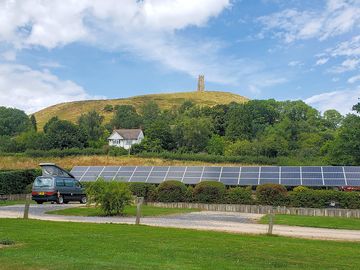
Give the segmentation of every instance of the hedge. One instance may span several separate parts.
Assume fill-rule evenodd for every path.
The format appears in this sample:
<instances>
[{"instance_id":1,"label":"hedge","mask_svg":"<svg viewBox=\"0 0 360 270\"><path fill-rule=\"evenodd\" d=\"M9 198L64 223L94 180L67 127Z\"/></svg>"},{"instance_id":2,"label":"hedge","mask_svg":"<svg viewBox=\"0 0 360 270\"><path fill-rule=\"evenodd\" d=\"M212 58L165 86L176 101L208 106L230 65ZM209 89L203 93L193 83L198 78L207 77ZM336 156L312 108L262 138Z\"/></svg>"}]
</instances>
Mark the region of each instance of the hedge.
<instances>
[{"instance_id":1,"label":"hedge","mask_svg":"<svg viewBox=\"0 0 360 270\"><path fill-rule=\"evenodd\" d=\"M26 192L26 187L30 184L32 184L34 180L37 176L41 175L41 170L33 169L34 170L29 169L31 170L23 170L1 171L0 174L0 194L21 194Z\"/></svg>"},{"instance_id":2,"label":"hedge","mask_svg":"<svg viewBox=\"0 0 360 270\"><path fill-rule=\"evenodd\" d=\"M252 197L252 193L251 189L244 188L240 187L236 187L234 188L229 188L226 192L226 203L233 204L244 204L248 205L256 203Z\"/></svg>"},{"instance_id":3,"label":"hedge","mask_svg":"<svg viewBox=\"0 0 360 270\"><path fill-rule=\"evenodd\" d=\"M284 186L277 184L272 184L268 183L270 184L265 184L257 186L256 191L256 197L259 204L266 205L283 206L288 204L288 197L287 190Z\"/></svg>"}]
</instances>

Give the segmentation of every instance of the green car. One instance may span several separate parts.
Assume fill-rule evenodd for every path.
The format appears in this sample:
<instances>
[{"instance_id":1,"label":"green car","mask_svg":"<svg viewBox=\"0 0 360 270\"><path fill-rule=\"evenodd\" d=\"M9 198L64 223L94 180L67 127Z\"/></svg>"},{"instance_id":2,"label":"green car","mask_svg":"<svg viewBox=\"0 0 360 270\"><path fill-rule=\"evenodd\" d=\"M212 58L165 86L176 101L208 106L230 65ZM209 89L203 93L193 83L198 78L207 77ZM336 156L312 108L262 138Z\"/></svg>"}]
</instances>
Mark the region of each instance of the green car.
<instances>
[{"instance_id":1,"label":"green car","mask_svg":"<svg viewBox=\"0 0 360 270\"><path fill-rule=\"evenodd\" d=\"M83 204L87 202L87 199L84 187L81 184L72 174L61 168L55 164L51 163L41 163L40 165L42 169L42 176L37 177L34 182L32 188L32 200L36 201L39 205L45 202L55 202L59 204L67 203L71 201L78 201Z\"/></svg>"}]
</instances>

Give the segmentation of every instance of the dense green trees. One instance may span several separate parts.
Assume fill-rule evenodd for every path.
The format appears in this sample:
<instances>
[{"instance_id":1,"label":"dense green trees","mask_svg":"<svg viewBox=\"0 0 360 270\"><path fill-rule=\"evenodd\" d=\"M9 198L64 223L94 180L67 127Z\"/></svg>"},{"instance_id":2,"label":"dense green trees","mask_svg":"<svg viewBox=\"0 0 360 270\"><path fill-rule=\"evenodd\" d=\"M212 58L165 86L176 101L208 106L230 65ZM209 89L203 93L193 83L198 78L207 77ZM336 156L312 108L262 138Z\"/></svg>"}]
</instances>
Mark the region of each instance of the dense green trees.
<instances>
[{"instance_id":1,"label":"dense green trees","mask_svg":"<svg viewBox=\"0 0 360 270\"><path fill-rule=\"evenodd\" d=\"M23 111L13 108L8 108L0 106L0 136L13 136L30 129L31 128L31 124L29 119L27 115Z\"/></svg>"},{"instance_id":2,"label":"dense green trees","mask_svg":"<svg viewBox=\"0 0 360 270\"><path fill-rule=\"evenodd\" d=\"M91 111L85 114L83 114L79 117L78 122L79 127L83 129L87 134L89 140L96 141L100 139L103 135L105 130L102 124L104 117L102 116L94 110Z\"/></svg>"},{"instance_id":3,"label":"dense green trees","mask_svg":"<svg viewBox=\"0 0 360 270\"><path fill-rule=\"evenodd\" d=\"M181 155L185 153L196 153L223 156L228 159L246 157L246 159L255 161L271 160L283 165L288 164L300 165L305 164L323 164L360 165L360 117L356 114L350 114L343 116L335 110L328 110L321 115L318 111L301 101L252 100L244 104L231 103L226 105L217 105L213 107L199 106L190 101L186 101L178 107L163 110L153 101L147 102L137 110L134 106L128 105L115 106L111 121L103 126L103 116L97 112L91 111L79 117L77 125L53 116L43 127L44 132L37 132L35 128L36 124L36 118L29 119L24 112L14 109L0 108L0 140L0 152L20 152L29 149L39 150L74 148L83 148L88 146L100 148L107 143L106 138L113 128L142 128L146 137L141 144L133 146L130 153L137 154L144 152L150 152L157 153L167 151ZM356 104L353 109L359 113L360 104Z\"/></svg>"},{"instance_id":4,"label":"dense green trees","mask_svg":"<svg viewBox=\"0 0 360 270\"><path fill-rule=\"evenodd\" d=\"M136 111L135 107L134 107L130 105L121 105L115 107L115 112L114 116L110 122L111 128L123 128L127 129L134 128L139 128L141 125L142 119L138 113Z\"/></svg>"}]
</instances>

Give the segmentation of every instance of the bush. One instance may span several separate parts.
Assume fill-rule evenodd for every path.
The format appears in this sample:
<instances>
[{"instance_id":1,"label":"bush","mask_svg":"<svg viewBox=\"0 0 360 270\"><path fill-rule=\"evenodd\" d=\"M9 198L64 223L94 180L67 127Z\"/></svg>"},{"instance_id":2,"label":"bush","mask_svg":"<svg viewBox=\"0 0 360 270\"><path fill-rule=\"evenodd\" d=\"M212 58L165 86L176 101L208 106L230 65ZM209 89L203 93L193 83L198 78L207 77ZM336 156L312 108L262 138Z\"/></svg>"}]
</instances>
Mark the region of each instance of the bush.
<instances>
[{"instance_id":1,"label":"bush","mask_svg":"<svg viewBox=\"0 0 360 270\"><path fill-rule=\"evenodd\" d=\"M158 187L157 192L158 201L163 202L183 202L185 199L185 195L187 190L186 186L182 182L170 180L171 181L165 181L161 183Z\"/></svg>"},{"instance_id":2,"label":"bush","mask_svg":"<svg viewBox=\"0 0 360 270\"><path fill-rule=\"evenodd\" d=\"M194 188L192 186L188 186L186 191L185 198L185 202L193 202L194 200L193 192Z\"/></svg>"},{"instance_id":3,"label":"bush","mask_svg":"<svg viewBox=\"0 0 360 270\"><path fill-rule=\"evenodd\" d=\"M110 147L108 154L110 156L123 156L128 155L129 151L121 147Z\"/></svg>"},{"instance_id":4,"label":"bush","mask_svg":"<svg viewBox=\"0 0 360 270\"><path fill-rule=\"evenodd\" d=\"M34 157L63 157L69 156L90 155L103 155L107 154L107 150L106 149L86 148L82 149L76 148L71 148L69 149L65 149L59 150L61 149L41 150L26 150L24 154L25 156Z\"/></svg>"},{"instance_id":5,"label":"bush","mask_svg":"<svg viewBox=\"0 0 360 270\"><path fill-rule=\"evenodd\" d=\"M231 188L227 190L226 195L226 202L232 204L252 204L255 202L254 201L252 197L252 192L251 190L239 187L234 187L236 188Z\"/></svg>"},{"instance_id":6,"label":"bush","mask_svg":"<svg viewBox=\"0 0 360 270\"><path fill-rule=\"evenodd\" d=\"M281 185L277 184L265 184L257 186L256 191L256 196L259 203L263 205L272 205L277 206L282 205L286 205L288 197L287 196L287 191L285 187Z\"/></svg>"},{"instance_id":7,"label":"bush","mask_svg":"<svg viewBox=\"0 0 360 270\"><path fill-rule=\"evenodd\" d=\"M87 195L98 205L99 205L104 214L109 216L112 215L117 215L122 214L125 206L130 204L132 198L131 191L125 183L121 182L114 181L106 182L102 179L98 179L97 181L87 187Z\"/></svg>"},{"instance_id":8,"label":"bush","mask_svg":"<svg viewBox=\"0 0 360 270\"><path fill-rule=\"evenodd\" d=\"M316 190L308 189L306 190L300 190L302 191L295 190L289 194L290 205L296 207L304 207L321 208L325 208L330 206L330 202L334 201L337 205L337 207L344 208L356 209L360 208L360 194L357 192L347 192L331 190Z\"/></svg>"},{"instance_id":9,"label":"bush","mask_svg":"<svg viewBox=\"0 0 360 270\"><path fill-rule=\"evenodd\" d=\"M156 187L152 184L140 182L132 182L128 184L130 190L134 196L140 197L144 197L145 202L149 201L153 201L154 199L154 195Z\"/></svg>"},{"instance_id":10,"label":"bush","mask_svg":"<svg viewBox=\"0 0 360 270\"><path fill-rule=\"evenodd\" d=\"M210 181L205 181L198 183L195 187L193 193L194 199L196 202L207 203L223 203L224 201L225 188L224 184L220 182Z\"/></svg>"},{"instance_id":11,"label":"bush","mask_svg":"<svg viewBox=\"0 0 360 270\"><path fill-rule=\"evenodd\" d=\"M31 184L32 184L36 177L41 175L41 170L13 170L11 171L1 171L0 174L0 193L3 194L20 194L25 193L29 190L26 190L27 186Z\"/></svg>"}]
</instances>

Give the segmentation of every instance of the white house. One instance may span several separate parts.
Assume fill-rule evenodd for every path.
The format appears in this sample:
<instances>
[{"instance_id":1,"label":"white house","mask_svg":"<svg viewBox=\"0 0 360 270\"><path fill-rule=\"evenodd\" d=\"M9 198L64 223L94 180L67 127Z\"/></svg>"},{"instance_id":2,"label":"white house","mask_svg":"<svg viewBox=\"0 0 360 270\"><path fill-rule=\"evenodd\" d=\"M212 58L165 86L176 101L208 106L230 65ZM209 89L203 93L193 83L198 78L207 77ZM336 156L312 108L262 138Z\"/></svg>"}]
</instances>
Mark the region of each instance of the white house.
<instances>
[{"instance_id":1,"label":"white house","mask_svg":"<svg viewBox=\"0 0 360 270\"><path fill-rule=\"evenodd\" d=\"M130 149L132 145L141 143L144 137L143 131L140 129L114 129L112 133L108 138L109 146L111 146L122 147L126 149Z\"/></svg>"}]
</instances>

